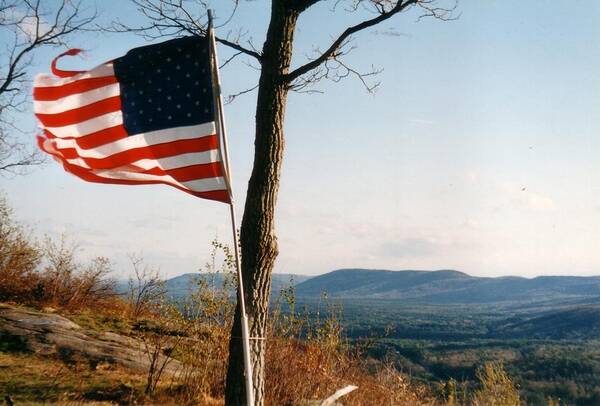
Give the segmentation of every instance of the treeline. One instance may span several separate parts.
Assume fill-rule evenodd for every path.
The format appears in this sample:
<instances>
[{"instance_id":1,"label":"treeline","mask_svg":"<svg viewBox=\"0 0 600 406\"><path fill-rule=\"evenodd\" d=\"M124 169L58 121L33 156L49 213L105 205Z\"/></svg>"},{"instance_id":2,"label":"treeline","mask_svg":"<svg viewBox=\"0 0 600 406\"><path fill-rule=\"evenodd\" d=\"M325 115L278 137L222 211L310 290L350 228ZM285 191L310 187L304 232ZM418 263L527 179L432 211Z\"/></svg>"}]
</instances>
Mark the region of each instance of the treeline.
<instances>
[{"instance_id":1,"label":"treeline","mask_svg":"<svg viewBox=\"0 0 600 406\"><path fill-rule=\"evenodd\" d=\"M402 340L390 338L378 341L370 350L369 354L375 358L392 360L398 369L411 374L415 379L435 387L436 383L452 380L460 383L458 387L468 391L478 386L477 370L489 360L501 361L518 388L525 403L529 405L548 405L548 399L560 400L561 404L576 405L600 405L600 341L580 341L574 342L542 340L471 340L449 342L421 340Z\"/></svg>"},{"instance_id":2,"label":"treeline","mask_svg":"<svg viewBox=\"0 0 600 406\"><path fill-rule=\"evenodd\" d=\"M522 351L522 357L509 364L509 370L518 381L522 382L523 392L527 398L540 402L541 394L562 399L570 404L588 406L600 405L600 342L559 343L536 346L530 345Z\"/></svg>"}]
</instances>

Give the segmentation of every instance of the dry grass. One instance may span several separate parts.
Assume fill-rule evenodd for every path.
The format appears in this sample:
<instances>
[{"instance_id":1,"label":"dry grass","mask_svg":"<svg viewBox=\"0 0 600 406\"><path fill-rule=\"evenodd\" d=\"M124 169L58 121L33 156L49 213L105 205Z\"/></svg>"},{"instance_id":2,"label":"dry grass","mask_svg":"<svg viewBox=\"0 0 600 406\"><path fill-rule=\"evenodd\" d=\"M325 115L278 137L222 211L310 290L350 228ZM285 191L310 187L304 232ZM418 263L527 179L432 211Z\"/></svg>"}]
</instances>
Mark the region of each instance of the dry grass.
<instances>
[{"instance_id":1,"label":"dry grass","mask_svg":"<svg viewBox=\"0 0 600 406\"><path fill-rule=\"evenodd\" d=\"M480 384L480 388L473 394L472 401L473 406L518 406L522 404L518 390L512 380L505 371L502 363L492 362L488 362L481 367L477 374Z\"/></svg>"},{"instance_id":2,"label":"dry grass","mask_svg":"<svg viewBox=\"0 0 600 406\"><path fill-rule=\"evenodd\" d=\"M0 353L0 395L4 396L9 395L17 405L55 404L112 404L143 399L140 394L144 376L128 370L106 365L100 365L95 369L91 369L88 363L66 364L61 361L29 354Z\"/></svg>"},{"instance_id":3,"label":"dry grass","mask_svg":"<svg viewBox=\"0 0 600 406\"><path fill-rule=\"evenodd\" d=\"M344 350L324 347L316 343L307 343L292 339L275 339L268 342L266 396L268 405L293 405L302 400L325 399L339 389L348 385L355 385L359 388L343 399L344 405L431 405L436 402L427 388L412 384L396 370L380 363L367 367L363 359Z\"/></svg>"}]
</instances>

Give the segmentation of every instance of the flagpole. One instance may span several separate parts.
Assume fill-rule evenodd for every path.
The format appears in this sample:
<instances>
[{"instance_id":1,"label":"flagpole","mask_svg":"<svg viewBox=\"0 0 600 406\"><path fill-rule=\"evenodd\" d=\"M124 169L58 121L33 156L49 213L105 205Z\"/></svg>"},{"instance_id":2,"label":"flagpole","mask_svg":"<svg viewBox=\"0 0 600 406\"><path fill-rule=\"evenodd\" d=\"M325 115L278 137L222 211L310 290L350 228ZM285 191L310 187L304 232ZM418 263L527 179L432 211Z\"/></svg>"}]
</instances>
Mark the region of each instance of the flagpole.
<instances>
[{"instance_id":1,"label":"flagpole","mask_svg":"<svg viewBox=\"0 0 600 406\"><path fill-rule=\"evenodd\" d=\"M239 286L239 295L240 315L245 375L245 384L246 400L247 406L254 406L253 389L253 380L252 367L250 355L250 345L248 323L245 302L245 298L238 241L232 176L229 157L222 98L221 93L216 44L214 35L213 26L212 10L208 9L208 33L210 44L211 55L214 72L213 86L213 90L215 101L215 105L217 112L215 116L216 120L216 127L222 149L225 174L225 180L227 184L229 192L230 200L229 204L234 247L236 268Z\"/></svg>"}]
</instances>

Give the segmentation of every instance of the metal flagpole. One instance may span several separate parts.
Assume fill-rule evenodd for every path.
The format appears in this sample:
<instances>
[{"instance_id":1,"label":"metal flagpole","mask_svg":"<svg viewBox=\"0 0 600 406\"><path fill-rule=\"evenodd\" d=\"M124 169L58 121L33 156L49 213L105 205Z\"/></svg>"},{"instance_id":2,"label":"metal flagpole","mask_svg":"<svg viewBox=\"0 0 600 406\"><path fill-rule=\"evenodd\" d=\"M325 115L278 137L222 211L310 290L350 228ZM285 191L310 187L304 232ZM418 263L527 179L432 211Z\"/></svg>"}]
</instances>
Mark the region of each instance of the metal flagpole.
<instances>
[{"instance_id":1,"label":"metal flagpole","mask_svg":"<svg viewBox=\"0 0 600 406\"><path fill-rule=\"evenodd\" d=\"M230 213L233 237L236 267L238 277L239 289L239 301L241 317L241 323L245 376L246 402L248 406L254 406L253 389L253 381L252 366L250 356L250 345L248 324L248 320L246 312L244 291L238 240L233 190L232 173L231 173L225 124L218 66L217 51L213 28L212 10L208 10L208 22L209 26L208 31L214 76L211 74L213 85L213 91L217 113L215 116L216 120L216 127L222 147L223 159L226 174L225 177L229 191L230 199Z\"/></svg>"}]
</instances>

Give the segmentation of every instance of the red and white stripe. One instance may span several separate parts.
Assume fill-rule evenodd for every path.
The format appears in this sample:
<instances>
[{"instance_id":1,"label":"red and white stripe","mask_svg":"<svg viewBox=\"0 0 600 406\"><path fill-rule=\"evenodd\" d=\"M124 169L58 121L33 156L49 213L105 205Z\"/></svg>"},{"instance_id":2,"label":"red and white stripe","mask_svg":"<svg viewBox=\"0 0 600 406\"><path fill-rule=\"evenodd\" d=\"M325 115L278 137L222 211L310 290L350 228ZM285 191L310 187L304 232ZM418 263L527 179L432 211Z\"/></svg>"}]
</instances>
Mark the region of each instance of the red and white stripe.
<instances>
[{"instance_id":1,"label":"red and white stripe","mask_svg":"<svg viewBox=\"0 0 600 406\"><path fill-rule=\"evenodd\" d=\"M52 63L52 75L38 75L34 82L34 111L39 120L42 133L38 138L39 147L60 162L65 170L89 182L135 185L140 184L167 184L199 197L226 202L230 200L219 151L218 139L214 122L191 126L178 127L129 136L123 125L119 84L115 76L112 63L103 64L89 71L66 71L56 68L56 60L65 55L75 55L81 51L74 49L59 55Z\"/></svg>"}]
</instances>

